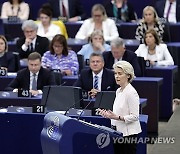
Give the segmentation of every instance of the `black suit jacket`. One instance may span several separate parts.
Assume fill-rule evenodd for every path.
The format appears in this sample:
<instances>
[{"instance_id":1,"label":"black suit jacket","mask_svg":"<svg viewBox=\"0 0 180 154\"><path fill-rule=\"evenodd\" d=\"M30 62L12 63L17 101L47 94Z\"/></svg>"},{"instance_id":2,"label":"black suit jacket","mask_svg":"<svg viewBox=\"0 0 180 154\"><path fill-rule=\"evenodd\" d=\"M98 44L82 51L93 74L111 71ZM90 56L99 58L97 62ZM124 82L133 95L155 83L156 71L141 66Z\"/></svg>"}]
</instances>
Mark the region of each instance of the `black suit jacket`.
<instances>
[{"instance_id":1,"label":"black suit jacket","mask_svg":"<svg viewBox=\"0 0 180 154\"><path fill-rule=\"evenodd\" d=\"M0 56L0 67L6 67L8 70L8 72L15 72L16 71L15 68L15 59L14 55L10 52L6 52L1 58Z\"/></svg>"},{"instance_id":2,"label":"black suit jacket","mask_svg":"<svg viewBox=\"0 0 180 154\"><path fill-rule=\"evenodd\" d=\"M49 50L49 41L46 37L42 37L37 35L36 44L35 42L35 47L34 51L28 51L30 50L24 51L22 50L22 46L25 42L25 37L19 39L16 44L20 57L20 59L27 58L29 54L35 51L41 54L42 57L44 53Z\"/></svg>"},{"instance_id":3,"label":"black suit jacket","mask_svg":"<svg viewBox=\"0 0 180 154\"><path fill-rule=\"evenodd\" d=\"M20 89L24 89L29 90L30 80L30 72L28 68L26 68L21 70L17 73L17 74L16 78L10 83L6 89L7 90L12 90L16 88ZM37 88L38 90L42 90L44 86L51 85L55 85L55 80L53 72L52 72L49 70L41 67L41 68L38 75L37 84Z\"/></svg>"},{"instance_id":4,"label":"black suit jacket","mask_svg":"<svg viewBox=\"0 0 180 154\"><path fill-rule=\"evenodd\" d=\"M84 90L87 91L91 91L89 90L93 89L93 76L92 71L89 67L89 69L86 69L82 70L79 78L74 84L74 86L79 87L80 87ZM114 91L118 88L118 84L117 86L114 76L114 72L105 68L103 69L102 80L101 87L101 91Z\"/></svg>"},{"instance_id":5,"label":"black suit jacket","mask_svg":"<svg viewBox=\"0 0 180 154\"><path fill-rule=\"evenodd\" d=\"M69 17L71 18L77 16L81 16L81 19L84 20L86 16L85 11L84 13L83 7L80 1L81 0L68 0L69 8ZM60 7L59 0L48 0L48 2L50 5L53 11L53 17L56 18L60 16Z\"/></svg>"},{"instance_id":6,"label":"black suit jacket","mask_svg":"<svg viewBox=\"0 0 180 154\"><path fill-rule=\"evenodd\" d=\"M159 17L163 17L164 15L164 11L166 0L160 0L156 2L155 7L156 10ZM176 0L176 18L177 22L180 22L180 0Z\"/></svg>"},{"instance_id":7,"label":"black suit jacket","mask_svg":"<svg viewBox=\"0 0 180 154\"><path fill-rule=\"evenodd\" d=\"M131 63L132 67L133 65L134 71L136 76L141 76L141 71L140 66L138 62L137 56L134 52L126 50L122 58L122 60L124 60L130 63ZM113 69L114 60L114 56L113 58L112 52L104 52L103 55L105 63L105 67L109 69Z\"/></svg>"},{"instance_id":8,"label":"black suit jacket","mask_svg":"<svg viewBox=\"0 0 180 154\"><path fill-rule=\"evenodd\" d=\"M133 8L131 4L129 3L127 3L128 11L128 18L129 18L126 22L133 20L136 20L135 15L134 9ZM110 0L109 2L105 4L105 6L106 12L108 17L115 17L113 11L113 5ZM121 20L121 16L119 19Z\"/></svg>"}]
</instances>

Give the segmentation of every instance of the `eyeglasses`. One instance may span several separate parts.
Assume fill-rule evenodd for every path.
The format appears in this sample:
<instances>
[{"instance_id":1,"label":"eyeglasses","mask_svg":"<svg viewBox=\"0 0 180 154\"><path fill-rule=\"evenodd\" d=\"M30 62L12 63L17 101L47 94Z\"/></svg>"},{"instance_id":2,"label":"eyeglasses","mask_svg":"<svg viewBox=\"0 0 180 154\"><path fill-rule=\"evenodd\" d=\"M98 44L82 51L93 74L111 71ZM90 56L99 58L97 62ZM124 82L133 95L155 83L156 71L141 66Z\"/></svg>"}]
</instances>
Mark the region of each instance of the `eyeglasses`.
<instances>
[{"instance_id":1,"label":"eyeglasses","mask_svg":"<svg viewBox=\"0 0 180 154\"><path fill-rule=\"evenodd\" d=\"M24 31L24 33L32 33L36 30L31 30L29 31Z\"/></svg>"},{"instance_id":2,"label":"eyeglasses","mask_svg":"<svg viewBox=\"0 0 180 154\"><path fill-rule=\"evenodd\" d=\"M53 45L53 48L63 48L63 45Z\"/></svg>"},{"instance_id":3,"label":"eyeglasses","mask_svg":"<svg viewBox=\"0 0 180 154\"><path fill-rule=\"evenodd\" d=\"M101 14L95 14L92 16L97 17L99 17L97 18L104 16Z\"/></svg>"}]
</instances>

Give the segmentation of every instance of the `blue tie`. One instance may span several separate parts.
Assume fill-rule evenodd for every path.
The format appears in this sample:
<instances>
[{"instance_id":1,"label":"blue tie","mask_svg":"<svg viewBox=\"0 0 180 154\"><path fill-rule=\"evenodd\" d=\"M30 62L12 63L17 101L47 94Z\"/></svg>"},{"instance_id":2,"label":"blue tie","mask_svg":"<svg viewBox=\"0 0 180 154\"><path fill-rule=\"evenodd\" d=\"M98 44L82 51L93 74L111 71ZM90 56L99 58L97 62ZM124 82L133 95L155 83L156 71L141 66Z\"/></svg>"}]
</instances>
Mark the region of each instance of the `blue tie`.
<instances>
[{"instance_id":1,"label":"blue tie","mask_svg":"<svg viewBox=\"0 0 180 154\"><path fill-rule=\"evenodd\" d=\"M94 89L98 89L98 76L94 76Z\"/></svg>"}]
</instances>

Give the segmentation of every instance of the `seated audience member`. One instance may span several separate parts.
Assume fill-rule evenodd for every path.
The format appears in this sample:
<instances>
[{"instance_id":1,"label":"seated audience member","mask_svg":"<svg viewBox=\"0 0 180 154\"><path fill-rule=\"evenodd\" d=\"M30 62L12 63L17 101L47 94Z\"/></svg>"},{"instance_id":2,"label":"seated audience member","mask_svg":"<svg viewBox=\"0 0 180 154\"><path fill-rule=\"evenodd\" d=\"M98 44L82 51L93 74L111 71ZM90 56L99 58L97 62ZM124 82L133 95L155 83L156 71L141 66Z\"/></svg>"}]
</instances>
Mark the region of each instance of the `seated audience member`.
<instances>
[{"instance_id":1,"label":"seated audience member","mask_svg":"<svg viewBox=\"0 0 180 154\"><path fill-rule=\"evenodd\" d=\"M159 17L165 17L163 18L167 19L168 22L177 23L175 22L180 22L180 0L158 0L157 2L156 0L155 8Z\"/></svg>"},{"instance_id":2,"label":"seated audience member","mask_svg":"<svg viewBox=\"0 0 180 154\"><path fill-rule=\"evenodd\" d=\"M160 43L159 38L155 30L151 29L147 31L146 31L144 39L144 44L140 44L138 48L135 52L139 57L144 57L145 60L149 60L151 65L166 65L164 66L170 65L174 65L174 62L172 57L169 52L166 44L164 44Z\"/></svg>"},{"instance_id":3,"label":"seated audience member","mask_svg":"<svg viewBox=\"0 0 180 154\"><path fill-rule=\"evenodd\" d=\"M53 11L53 17L56 18L61 17L65 17L67 18L69 22L75 22L80 20L84 20L86 16L85 12L84 11L83 7L81 3L81 0L48 0L48 2L50 5Z\"/></svg>"},{"instance_id":4,"label":"seated audience member","mask_svg":"<svg viewBox=\"0 0 180 154\"><path fill-rule=\"evenodd\" d=\"M45 68L54 69L52 70L56 69L60 70L62 74L67 75L77 75L78 73L79 66L78 62L77 55L74 51L70 50L68 50L67 43L67 42L64 36L60 34L57 34L53 39L50 44L50 51L45 52L42 58L42 66Z\"/></svg>"},{"instance_id":5,"label":"seated audience member","mask_svg":"<svg viewBox=\"0 0 180 154\"><path fill-rule=\"evenodd\" d=\"M91 97L95 97L98 92L101 91L114 91L118 88L116 84L114 76L114 72L105 68L104 67L104 60L102 54L100 53L93 52L90 57L90 68L82 70L79 79L75 82L74 86L81 87L84 91L88 91L88 93Z\"/></svg>"},{"instance_id":6,"label":"seated audience member","mask_svg":"<svg viewBox=\"0 0 180 154\"><path fill-rule=\"evenodd\" d=\"M94 30L96 31L92 31L94 32L91 34L89 43L85 45L83 45L81 49L77 54L83 55L84 56L84 60L86 61L89 60L90 55L94 52L98 52L102 53L106 51L110 51L110 45L106 44L104 40L102 31L98 30Z\"/></svg>"},{"instance_id":7,"label":"seated audience member","mask_svg":"<svg viewBox=\"0 0 180 154\"><path fill-rule=\"evenodd\" d=\"M108 1L105 5L105 7L107 14L108 17L112 17L116 19L116 20L120 20L126 22L135 21L136 19L136 18L133 6L126 0L110 0L112 1Z\"/></svg>"},{"instance_id":8,"label":"seated audience member","mask_svg":"<svg viewBox=\"0 0 180 154\"><path fill-rule=\"evenodd\" d=\"M112 69L113 67L113 63L114 65L117 61L124 60L128 62L133 66L135 73L136 76L141 76L141 70L138 62L137 55L132 51L126 50L123 40L124 39L118 38L117 38L111 41L111 52L104 52L103 54L105 63L105 67L109 69Z\"/></svg>"},{"instance_id":9,"label":"seated audience member","mask_svg":"<svg viewBox=\"0 0 180 154\"><path fill-rule=\"evenodd\" d=\"M60 27L59 27L56 25L52 23L51 22L52 17L52 13L51 9L47 6L49 5L44 5L39 11L39 17L40 23L38 23L38 28L37 35L44 37L46 37L51 41L56 34L62 34L62 31L61 33Z\"/></svg>"},{"instance_id":10,"label":"seated audience member","mask_svg":"<svg viewBox=\"0 0 180 154\"><path fill-rule=\"evenodd\" d=\"M115 23L112 19L108 18L104 7L100 4L95 4L92 9L91 16L92 14L92 17L84 21L82 25L77 33L75 37L77 39L88 39L94 30L100 30L104 33L103 34L105 41L110 41L115 38L119 36L117 28Z\"/></svg>"},{"instance_id":11,"label":"seated audience member","mask_svg":"<svg viewBox=\"0 0 180 154\"><path fill-rule=\"evenodd\" d=\"M25 68L21 70L18 72L16 77L8 86L7 90L13 90L13 92L17 92L19 90L17 89L30 90L31 95L35 95L42 94L43 85L44 86L51 85L55 85L55 81L53 72L44 68L41 67L41 55L35 51L28 56L28 68Z\"/></svg>"},{"instance_id":12,"label":"seated audience member","mask_svg":"<svg viewBox=\"0 0 180 154\"><path fill-rule=\"evenodd\" d=\"M144 40L144 36L145 32L149 29L155 29L160 39L160 43L161 42L163 41L164 29L165 26L164 25L159 19L159 18L155 10L152 6L146 6L143 10L143 18L138 25L137 29L136 30L136 34L135 38L141 42L141 43L145 43L142 41Z\"/></svg>"},{"instance_id":13,"label":"seated audience member","mask_svg":"<svg viewBox=\"0 0 180 154\"><path fill-rule=\"evenodd\" d=\"M7 69L8 72L15 72L15 60L14 55L10 52L8 52L8 46L6 38L4 36L0 35L0 68L4 68Z\"/></svg>"},{"instance_id":14,"label":"seated audience member","mask_svg":"<svg viewBox=\"0 0 180 154\"><path fill-rule=\"evenodd\" d=\"M179 105L180 107L180 99L176 98L174 100L173 98L172 107L172 111L174 112L178 107Z\"/></svg>"},{"instance_id":15,"label":"seated audience member","mask_svg":"<svg viewBox=\"0 0 180 154\"><path fill-rule=\"evenodd\" d=\"M44 53L44 52L48 51L49 44L49 40L45 37L38 36L37 33L38 27L36 23L32 20L28 20L24 22L23 21L22 28L25 37L20 38L17 42L16 44L18 51L20 55L20 59L23 59L28 57L30 53L34 52L35 51L41 54L41 57Z\"/></svg>"},{"instance_id":16,"label":"seated audience member","mask_svg":"<svg viewBox=\"0 0 180 154\"><path fill-rule=\"evenodd\" d=\"M16 16L20 18L22 20L27 20L29 17L29 11L30 13L29 5L22 0L8 0L8 1L3 3L1 11L1 18L7 19L10 16Z\"/></svg>"}]
</instances>

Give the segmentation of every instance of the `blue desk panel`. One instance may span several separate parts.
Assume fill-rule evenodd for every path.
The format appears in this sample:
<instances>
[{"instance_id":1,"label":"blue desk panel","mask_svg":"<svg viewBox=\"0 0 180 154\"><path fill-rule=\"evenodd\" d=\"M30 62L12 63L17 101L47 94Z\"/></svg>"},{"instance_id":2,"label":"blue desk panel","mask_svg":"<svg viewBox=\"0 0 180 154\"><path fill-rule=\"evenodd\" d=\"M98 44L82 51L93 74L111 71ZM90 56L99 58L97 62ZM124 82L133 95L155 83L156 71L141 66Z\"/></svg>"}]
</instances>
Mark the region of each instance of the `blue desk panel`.
<instances>
[{"instance_id":1,"label":"blue desk panel","mask_svg":"<svg viewBox=\"0 0 180 154\"><path fill-rule=\"evenodd\" d=\"M138 77L133 80L132 85L134 86L138 93L141 98L147 98L147 105L144 109L143 107L143 114L145 114L149 116L148 119L148 133L151 135L158 135L158 130L159 112L159 103L161 99L160 97L161 89L163 81L163 79L162 78L146 77Z\"/></svg>"},{"instance_id":2,"label":"blue desk panel","mask_svg":"<svg viewBox=\"0 0 180 154\"><path fill-rule=\"evenodd\" d=\"M40 139L40 134L42 130L43 126L44 118L44 114L30 114L10 113L0 113L0 138L0 143L1 153L4 154L42 154L41 144ZM146 132L147 119L148 119L146 115L141 115L140 118L141 125L143 132L139 135L144 137L147 135ZM146 146L142 146L144 147L138 148L138 154L145 154L144 149L146 152Z\"/></svg>"},{"instance_id":3,"label":"blue desk panel","mask_svg":"<svg viewBox=\"0 0 180 154\"><path fill-rule=\"evenodd\" d=\"M163 79L162 91L161 96L162 94L162 98L159 105L160 118L167 119L169 119L172 113L172 108L173 90L173 81L175 73L177 73L178 69L178 67L176 66L157 66L159 67L154 67L146 68L146 76L151 77L162 77Z\"/></svg>"}]
</instances>

